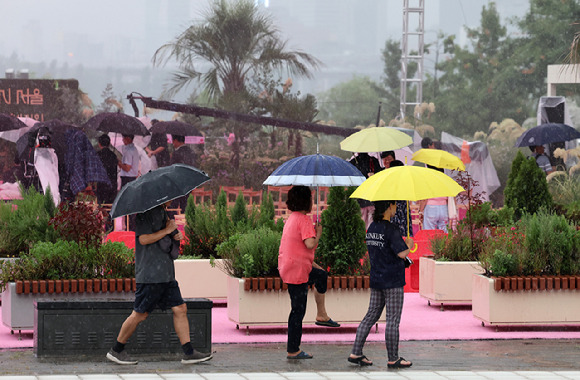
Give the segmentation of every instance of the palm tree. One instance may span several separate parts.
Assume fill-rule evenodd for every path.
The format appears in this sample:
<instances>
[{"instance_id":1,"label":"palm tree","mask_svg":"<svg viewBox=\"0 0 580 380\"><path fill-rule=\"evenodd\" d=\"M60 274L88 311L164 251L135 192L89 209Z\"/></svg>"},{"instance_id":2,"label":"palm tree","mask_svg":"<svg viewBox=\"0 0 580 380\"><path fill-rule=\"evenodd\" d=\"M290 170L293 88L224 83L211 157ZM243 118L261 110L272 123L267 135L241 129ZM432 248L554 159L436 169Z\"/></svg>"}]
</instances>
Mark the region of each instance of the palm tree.
<instances>
[{"instance_id":1,"label":"palm tree","mask_svg":"<svg viewBox=\"0 0 580 380\"><path fill-rule=\"evenodd\" d=\"M251 0L228 1L224 0L214 0L204 18L204 22L192 25L172 41L160 47L153 56L153 65L163 65L172 59L176 59L181 70L173 74L173 86L166 91L167 96L172 96L193 81L199 79L209 99L219 104L222 108L239 112L249 112L256 95L248 91L248 83L264 70L282 73L285 68L289 74L311 78L311 69L316 69L320 63L315 57L300 51L287 49L287 42L281 40L271 18L261 12ZM235 168L239 167L240 147L252 128L236 123L232 125L235 135L230 162Z\"/></svg>"},{"instance_id":2,"label":"palm tree","mask_svg":"<svg viewBox=\"0 0 580 380\"><path fill-rule=\"evenodd\" d=\"M211 99L216 100L229 93L239 93L245 91L247 81L263 68L278 70L287 69L290 74L310 78L311 70L319 67L319 61L310 55L299 51L287 50L287 43L281 40L271 18L261 13L251 0L239 0L235 2L223 0L215 0L210 6L203 23L192 25L172 41L160 47L153 56L153 65L164 65L171 59L176 59L181 70L173 74L174 85L168 90L168 95L173 95L195 79L201 79L204 87ZM209 68L204 73L199 69L203 67L202 62L209 63Z\"/></svg>"}]
</instances>

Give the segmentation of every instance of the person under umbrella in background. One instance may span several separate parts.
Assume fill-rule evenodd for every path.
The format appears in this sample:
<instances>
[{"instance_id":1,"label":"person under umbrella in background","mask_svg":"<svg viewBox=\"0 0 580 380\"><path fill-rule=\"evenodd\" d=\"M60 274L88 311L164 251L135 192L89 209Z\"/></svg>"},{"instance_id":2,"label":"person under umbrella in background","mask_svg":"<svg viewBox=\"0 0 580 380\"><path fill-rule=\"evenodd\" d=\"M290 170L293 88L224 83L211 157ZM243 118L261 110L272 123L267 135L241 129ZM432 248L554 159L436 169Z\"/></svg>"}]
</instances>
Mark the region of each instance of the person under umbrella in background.
<instances>
[{"instance_id":1,"label":"person under umbrella in background","mask_svg":"<svg viewBox=\"0 0 580 380\"><path fill-rule=\"evenodd\" d=\"M349 162L359 169L360 172L367 178L378 172L382 170L379 162L376 158L371 156L367 153L362 152L356 154ZM372 216L374 208L373 203L362 199L357 199L358 204L361 208L361 216L365 223L365 227L368 229L372 221Z\"/></svg>"},{"instance_id":2,"label":"person under umbrella in background","mask_svg":"<svg viewBox=\"0 0 580 380\"><path fill-rule=\"evenodd\" d=\"M115 198L117 191L118 160L116 155L110 150L110 138L106 133L98 137L98 142L100 150L97 153L107 173L110 183L98 183L96 191L97 199L99 204L112 204Z\"/></svg>"},{"instance_id":3,"label":"person under umbrella in background","mask_svg":"<svg viewBox=\"0 0 580 380\"><path fill-rule=\"evenodd\" d=\"M139 324L147 319L148 315L158 306L163 310L170 308L173 313L174 328L182 347L184 355L181 361L184 364L192 364L210 360L213 356L209 353L202 353L195 350L191 344L189 324L187 313L187 306L182 298L178 283L175 279L175 270L172 256L158 243L165 239L172 239L179 241L183 239L182 233L178 231L175 221L169 219L166 209L170 201L142 213L137 214L136 223L135 274L137 286L135 297L134 310L122 325L117 340L105 357L118 364L129 365L137 364L137 361L130 358L124 349L127 342L136 330Z\"/></svg>"},{"instance_id":4,"label":"person under umbrella in background","mask_svg":"<svg viewBox=\"0 0 580 380\"><path fill-rule=\"evenodd\" d=\"M547 154L545 154L545 148L541 144L537 146L530 146L530 150L533 152L533 156L535 159L536 163L545 173L547 175L553 172L555 168L551 164L550 160Z\"/></svg>"},{"instance_id":5,"label":"person under umbrella in background","mask_svg":"<svg viewBox=\"0 0 580 380\"><path fill-rule=\"evenodd\" d=\"M153 169L169 165L170 158L168 150L167 137L166 133L152 133L150 143L145 149L149 158L155 158L156 164ZM153 127L158 121L156 118L151 121Z\"/></svg>"},{"instance_id":6,"label":"person under umbrella in background","mask_svg":"<svg viewBox=\"0 0 580 380\"><path fill-rule=\"evenodd\" d=\"M315 230L311 219L306 215L311 211L313 203L311 190L306 186L293 186L289 191L286 203L291 213L285 224L280 244L278 262L278 267L282 281L288 285L288 291L291 302L291 310L288 321L287 359L311 359L313 356L301 350L300 346L302 334L302 322L306 311L308 288L311 283L315 285L315 298L317 306L317 325L332 327L341 327L328 316L324 305L325 301L324 294L327 289L327 282L328 274L319 265L314 262L314 254L322 233L322 225L317 225Z\"/></svg>"},{"instance_id":7,"label":"person under umbrella in background","mask_svg":"<svg viewBox=\"0 0 580 380\"><path fill-rule=\"evenodd\" d=\"M386 169L390 167L390 163L395 160L396 160L395 152L393 151L384 151L386 152L382 152L380 156L384 167L384 169Z\"/></svg>"},{"instance_id":8,"label":"person under umbrella in background","mask_svg":"<svg viewBox=\"0 0 580 380\"><path fill-rule=\"evenodd\" d=\"M189 146L185 145L185 137L178 135L172 135L172 143L174 147L174 151L171 157L170 164L180 163L195 167L195 157L194 153ZM183 213L187 205L187 200L188 196L181 197L173 201L171 208L180 208Z\"/></svg>"},{"instance_id":9,"label":"person under umbrella in background","mask_svg":"<svg viewBox=\"0 0 580 380\"><path fill-rule=\"evenodd\" d=\"M407 368L413 364L398 355L399 343L399 325L403 307L405 278L405 259L414 243L412 237L404 241L397 227L389 221L396 214L396 201L387 200L374 202L375 207L373 217L373 222L367 231L366 242L370 259L370 283L371 293L368 311L357 329L355 341L350 355L347 360L352 363L362 366L371 366L373 362L363 355L363 348L371 328L375 325L386 306L386 318L385 341L388 357L388 368Z\"/></svg>"},{"instance_id":10,"label":"person under umbrella in background","mask_svg":"<svg viewBox=\"0 0 580 380\"><path fill-rule=\"evenodd\" d=\"M122 136L124 145L122 149L122 160L118 162L118 165L121 169L120 173L121 181L121 188L122 188L129 183L137 179L139 171L139 154L136 147L133 143L134 135L127 135L123 134ZM129 218L129 225L127 226L127 230L133 230L135 225L135 216L131 215Z\"/></svg>"}]
</instances>

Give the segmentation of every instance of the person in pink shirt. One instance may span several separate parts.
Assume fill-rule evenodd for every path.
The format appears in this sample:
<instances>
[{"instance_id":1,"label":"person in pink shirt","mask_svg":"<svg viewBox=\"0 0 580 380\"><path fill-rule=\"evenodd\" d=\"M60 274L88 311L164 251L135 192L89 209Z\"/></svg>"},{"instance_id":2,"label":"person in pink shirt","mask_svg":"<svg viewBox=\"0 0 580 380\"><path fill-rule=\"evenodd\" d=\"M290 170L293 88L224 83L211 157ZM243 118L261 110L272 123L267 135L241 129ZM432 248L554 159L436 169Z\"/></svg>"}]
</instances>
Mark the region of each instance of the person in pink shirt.
<instances>
[{"instance_id":1,"label":"person in pink shirt","mask_svg":"<svg viewBox=\"0 0 580 380\"><path fill-rule=\"evenodd\" d=\"M315 288L314 293L317 306L316 324L329 327L339 327L340 325L331 319L327 314L324 301L324 294L327 289L327 282L328 274L319 265L314 262L314 254L322 233L322 227L318 225L314 227L311 219L307 214L312 210L312 197L311 190L305 186L293 186L288 193L287 207L292 212L285 224L283 231L279 250L278 265L279 272L283 282L287 284L291 302L291 310L288 321L287 359L311 359L313 356L301 350L300 346L302 333L302 322L306 311L308 286L314 284Z\"/></svg>"}]
</instances>

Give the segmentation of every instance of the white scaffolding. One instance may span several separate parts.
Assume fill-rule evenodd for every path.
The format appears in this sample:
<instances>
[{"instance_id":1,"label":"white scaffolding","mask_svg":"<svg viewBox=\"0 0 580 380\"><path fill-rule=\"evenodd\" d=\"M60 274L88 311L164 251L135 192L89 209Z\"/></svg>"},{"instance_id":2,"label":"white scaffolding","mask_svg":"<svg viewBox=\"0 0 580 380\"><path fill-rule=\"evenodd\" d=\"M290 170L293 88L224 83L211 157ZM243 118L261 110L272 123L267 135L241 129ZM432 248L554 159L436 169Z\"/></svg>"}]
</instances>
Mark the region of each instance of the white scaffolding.
<instances>
[{"instance_id":1,"label":"white scaffolding","mask_svg":"<svg viewBox=\"0 0 580 380\"><path fill-rule=\"evenodd\" d=\"M401 60L400 100L400 117L404 119L407 107L421 104L422 100L423 78L424 33L424 0L403 0L403 30L401 46L402 53ZM413 78L408 78L408 66L410 62L417 62L417 72ZM415 102L407 101L407 93L410 88L416 88ZM414 30L409 31L412 22Z\"/></svg>"}]
</instances>

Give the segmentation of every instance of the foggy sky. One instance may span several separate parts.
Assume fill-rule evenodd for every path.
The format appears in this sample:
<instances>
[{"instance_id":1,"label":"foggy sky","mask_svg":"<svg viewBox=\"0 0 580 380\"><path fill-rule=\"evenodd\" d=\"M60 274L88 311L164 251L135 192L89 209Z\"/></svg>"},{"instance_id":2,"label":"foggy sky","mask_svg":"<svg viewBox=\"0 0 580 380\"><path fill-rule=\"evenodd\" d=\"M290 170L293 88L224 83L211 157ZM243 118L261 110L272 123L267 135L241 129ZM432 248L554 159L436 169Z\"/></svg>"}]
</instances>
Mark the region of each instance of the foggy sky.
<instances>
[{"instance_id":1,"label":"foggy sky","mask_svg":"<svg viewBox=\"0 0 580 380\"><path fill-rule=\"evenodd\" d=\"M200 12L207 9L207 0L0 0L0 55L7 57L17 53L20 60L49 63L54 60L60 65L108 68L113 67L152 67L151 59L155 51L163 44L171 40L194 21L201 19ZM387 38L401 39L403 0L269 0L268 11L272 13L283 39L288 39L290 48L298 48L324 61L323 75L317 75L310 81L296 81L296 86L315 92L326 90L340 80L348 80L354 73L362 73L378 80L383 71L379 53ZM478 27L482 5L488 4L486 0L426 0L425 5L425 41L433 40L438 30L461 37L463 25ZM504 21L507 17L522 16L528 10L528 0L496 0L497 7ZM121 93L130 93L133 88L116 88ZM160 75L167 77L167 70L157 69ZM8 67L0 68L2 77ZM77 78L82 88L84 78ZM94 99L99 94L89 94Z\"/></svg>"}]
</instances>

